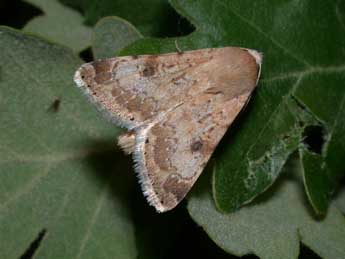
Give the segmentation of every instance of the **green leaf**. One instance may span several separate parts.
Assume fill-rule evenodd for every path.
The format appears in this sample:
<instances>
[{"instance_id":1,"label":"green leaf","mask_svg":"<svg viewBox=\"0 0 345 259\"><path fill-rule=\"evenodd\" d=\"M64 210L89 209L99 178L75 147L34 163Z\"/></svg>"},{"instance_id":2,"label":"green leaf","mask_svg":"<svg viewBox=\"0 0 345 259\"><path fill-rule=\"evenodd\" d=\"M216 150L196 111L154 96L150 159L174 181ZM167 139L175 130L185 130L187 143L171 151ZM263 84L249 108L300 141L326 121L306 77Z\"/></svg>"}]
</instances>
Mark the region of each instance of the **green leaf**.
<instances>
[{"instance_id":1,"label":"green leaf","mask_svg":"<svg viewBox=\"0 0 345 259\"><path fill-rule=\"evenodd\" d=\"M68 49L6 27L0 27L0 46L4 51L0 51L0 131L0 211L0 258L19 258L36 238L41 231L46 230L42 241L34 258L135 258L136 252L133 225L128 205L128 200L133 175L129 174L131 163L115 150L115 138L118 133L118 129L103 119L74 85L73 74L82 62Z\"/></svg>"},{"instance_id":2,"label":"green leaf","mask_svg":"<svg viewBox=\"0 0 345 259\"><path fill-rule=\"evenodd\" d=\"M302 169L299 160L295 158L290 160L285 167L284 174L271 189L261 196L253 203L231 214L222 214L216 210L209 189L209 183L207 175L203 177L189 199L188 209L191 216L207 233L216 244L228 252L240 256L253 253L261 258L297 258L299 253L299 243L301 242L310 248L323 258L345 258L344 242L345 238L345 223L344 216L337 208L335 203L330 206L327 216L322 219L316 219L307 204L301 180ZM344 194L338 202L345 202Z\"/></svg>"},{"instance_id":3,"label":"green leaf","mask_svg":"<svg viewBox=\"0 0 345 259\"><path fill-rule=\"evenodd\" d=\"M50 40L72 48L74 51L78 52L85 49L91 45L91 28L83 24L83 17L77 12L68 7L60 4L58 0L25 0L25 1L38 7L44 12L44 15L34 18L25 25L24 31L36 33Z\"/></svg>"},{"instance_id":4,"label":"green leaf","mask_svg":"<svg viewBox=\"0 0 345 259\"><path fill-rule=\"evenodd\" d=\"M302 152L312 153L303 142L303 133L308 126L315 125L323 127L325 133L322 154L318 155L319 164L323 166L322 171L314 172L318 168L304 161L305 185L310 202L317 213L324 213L329 203L329 194L333 192L339 177L345 170L345 164L341 162L345 159L345 120L344 111L345 89L343 85L345 73L345 53L342 49L345 44L344 21L344 5L339 1L308 0L298 1L262 1L258 3L248 0L214 1L205 0L199 1L188 1L172 0L171 3L180 14L185 17L196 27L196 31L189 36L176 40L181 50L227 46L238 46L256 49L263 52L262 76L256 91L246 109L232 126L216 152L217 167L214 171L213 184L213 194L218 208L225 212L230 212L247 203L272 185L278 176L288 156L299 147ZM147 53L150 45L153 53L176 51L173 40L164 40L144 39L136 42L120 54L134 54ZM318 186L312 182L308 176L321 178L317 182L323 182L322 189L314 189ZM321 18L323 22L313 22ZM323 10L329 10L326 14Z\"/></svg>"},{"instance_id":5,"label":"green leaf","mask_svg":"<svg viewBox=\"0 0 345 259\"><path fill-rule=\"evenodd\" d=\"M93 32L92 49L95 59L99 59L108 58L114 57L121 49L141 38L141 34L137 31L135 27L126 21L118 17L105 17L98 22L95 27Z\"/></svg>"},{"instance_id":6,"label":"green leaf","mask_svg":"<svg viewBox=\"0 0 345 259\"><path fill-rule=\"evenodd\" d=\"M85 16L86 22L88 24L94 25L100 18L107 16L118 16L130 22L145 36L153 36L157 37L162 36L167 36L174 35L171 33L176 33L175 30L176 26L180 21L173 8L172 9L167 0L119 0L115 1L111 0L91 0L87 1L81 0L62 0L62 2L82 10Z\"/></svg>"},{"instance_id":7,"label":"green leaf","mask_svg":"<svg viewBox=\"0 0 345 259\"><path fill-rule=\"evenodd\" d=\"M344 85L345 75L345 65L329 67L326 69L314 69L318 72L300 76L303 77L303 83L296 89L295 94L296 98L314 114L322 124L325 132L323 137L325 141L321 154L314 153L305 148L301 149L304 165L304 177L308 196L314 209L320 213L324 213L327 208L329 198L337 185L340 177L344 174L345 166L343 162L345 158L345 90Z\"/></svg>"},{"instance_id":8,"label":"green leaf","mask_svg":"<svg viewBox=\"0 0 345 259\"><path fill-rule=\"evenodd\" d=\"M72 76L81 61L65 48L3 27L0 32L0 45L3 50L0 54L0 128L4 132L0 136L0 234L0 258L18 258L43 229L43 239L34 257L49 258L104 257L131 258L136 256L138 247L146 246L134 237L134 230L128 200L131 178L129 162L114 150L118 129L105 122L73 85ZM344 170L344 90L343 84L344 68L344 4L340 1L262 1L256 3L249 0L209 1L175 1L171 4L196 26L196 31L187 37L177 39L177 46L183 50L234 45L258 49L264 53L262 77L249 105L237 120L215 153L216 165L213 169L213 192L218 208L228 212L251 200L273 184L290 153L299 148L304 169L297 169L303 176L309 200L317 212L323 212L327 209L329 195L334 189L340 175ZM300 181L293 179L282 179L252 205L233 214L225 215L216 210L209 192L203 192L204 188L196 186L197 195L191 198L189 210L195 220L210 230L208 234L227 251L242 254L255 251L259 256L297 256L298 250L297 229L302 241L323 257L343 257L344 223L343 217L332 204L325 219L316 223L303 198ZM142 8L142 2L94 1L77 1L85 12L89 22L98 20L102 13L113 14L114 6L120 11L116 14L128 19L146 35L166 35L166 13L150 6L150 1ZM175 39L146 39L137 41L121 53L140 54L176 51ZM311 125L323 128L325 143L319 155L303 139ZM106 56L119 51L118 46L109 42L102 47L99 40L93 46L94 51ZM243 225L234 224L235 232L228 221L233 217ZM336 205L343 209L344 201L339 194ZM96 33L110 31L108 27L97 27ZM141 239L145 239L149 228L144 226ZM204 187L210 192L211 183ZM288 231L284 236L277 230ZM152 4L159 6L163 3L157 1ZM124 41L120 48L130 42Z\"/></svg>"},{"instance_id":9,"label":"green leaf","mask_svg":"<svg viewBox=\"0 0 345 259\"><path fill-rule=\"evenodd\" d=\"M342 188L342 189L339 194L338 194L336 199L335 201L338 209L344 214L345 214L345 188Z\"/></svg>"}]
</instances>

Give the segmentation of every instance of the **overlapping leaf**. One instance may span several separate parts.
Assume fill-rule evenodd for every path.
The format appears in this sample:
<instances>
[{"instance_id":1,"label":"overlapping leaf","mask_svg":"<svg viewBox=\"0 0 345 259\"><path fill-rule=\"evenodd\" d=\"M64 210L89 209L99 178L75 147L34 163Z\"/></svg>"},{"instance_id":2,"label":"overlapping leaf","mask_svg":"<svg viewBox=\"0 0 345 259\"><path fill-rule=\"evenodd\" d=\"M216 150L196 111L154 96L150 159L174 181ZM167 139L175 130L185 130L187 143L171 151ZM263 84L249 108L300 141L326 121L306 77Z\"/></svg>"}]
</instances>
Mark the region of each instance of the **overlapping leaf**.
<instances>
[{"instance_id":1,"label":"overlapping leaf","mask_svg":"<svg viewBox=\"0 0 345 259\"><path fill-rule=\"evenodd\" d=\"M60 43L71 48L77 52L89 47L91 43L91 34L92 30L90 27L83 25L83 17L76 11L59 3L58 0L27 0L25 1L36 6L41 9L44 13L42 16L36 17L27 23L23 29L28 32L32 32L45 37L55 42Z\"/></svg>"},{"instance_id":2,"label":"overlapping leaf","mask_svg":"<svg viewBox=\"0 0 345 259\"><path fill-rule=\"evenodd\" d=\"M233 213L224 214L217 211L212 200L207 176L203 178L189 200L188 209L193 219L200 224L213 240L221 247L230 253L240 256L253 253L262 258L297 258L299 253L300 241L310 248L323 258L345 258L344 242L345 238L345 222L343 214L337 207L345 203L345 196L341 195L330 207L327 216L321 219L316 218L311 208L308 204L303 190L302 177L302 170L299 160L293 159L288 162L283 175L272 188L253 203Z\"/></svg>"},{"instance_id":3,"label":"overlapping leaf","mask_svg":"<svg viewBox=\"0 0 345 259\"><path fill-rule=\"evenodd\" d=\"M197 45L235 45L257 49L263 52L264 58L262 78L249 108L241 118L237 128L230 130L228 138L223 142L224 148L219 154L218 167L214 176L214 194L218 207L225 211L229 211L250 200L274 182L290 152L298 146L301 139L300 131L310 120L301 119L295 107L297 103L321 123L325 131L325 146L318 158L323 166L324 172L308 163L303 164L305 173L316 175L319 170L320 177L327 178L330 184L317 191L306 180L306 189L315 191L308 191L310 200L317 211L324 211L326 206L317 200L320 195L326 196L334 187L335 178L345 170L345 165L340 163L345 157L344 127L345 119L343 106L345 101L345 89L343 85L345 73L345 53L341 51L345 43L345 35L340 6L341 1L281 1L273 3L269 2L235 1L173 1L174 6L183 14L187 14L199 30L192 36ZM304 148L303 152L311 153Z\"/></svg>"},{"instance_id":4,"label":"overlapping leaf","mask_svg":"<svg viewBox=\"0 0 345 259\"><path fill-rule=\"evenodd\" d=\"M90 25L94 25L102 18L106 16L118 16L130 22L145 36L153 36L157 37L162 36L168 36L179 32L176 23L181 22L175 11L169 4L167 0L119 0L115 1L111 0L90 0L86 1L82 0L60 0L65 4L75 7L79 10L82 10L84 14L86 23Z\"/></svg>"},{"instance_id":5,"label":"overlapping leaf","mask_svg":"<svg viewBox=\"0 0 345 259\"><path fill-rule=\"evenodd\" d=\"M59 46L5 27L0 28L0 45L2 50L0 54L0 136L0 258L19 258L36 238L40 232L44 232L43 240L34 258L100 258L98 257L134 258L136 253L133 227L128 206L129 178L130 165L122 162L115 150L116 128L103 120L74 85L73 76L74 72L81 62L70 50Z\"/></svg>"},{"instance_id":6,"label":"overlapping leaf","mask_svg":"<svg viewBox=\"0 0 345 259\"><path fill-rule=\"evenodd\" d=\"M142 36L135 28L135 27L126 21L118 17L105 17L99 21L96 25L94 29L92 40L92 49L95 59L99 59L115 57L118 52L123 48L141 38Z\"/></svg>"},{"instance_id":7,"label":"overlapping leaf","mask_svg":"<svg viewBox=\"0 0 345 259\"><path fill-rule=\"evenodd\" d=\"M338 179L345 170L345 166L342 162L345 157L344 125L345 121L344 110L345 90L343 84L345 73L345 53L341 51L345 43L343 7L340 2L324 1L286 1L274 3L267 1L256 3L241 0L223 1L183 1L173 0L172 5L193 23L197 30L192 35L177 40L179 46L182 50L208 47L235 46L257 49L263 53L262 77L249 105L228 132L216 154L217 168L214 172L213 194L218 208L225 212L230 212L250 201L274 183L289 155L299 147L303 156L303 161L305 185L309 199L315 211L324 214L329 200L329 194L333 192ZM137 42L126 50L125 54L147 52L147 46L151 46L151 52L160 52L175 51L175 46L172 40L152 40L147 39ZM324 134L321 138L325 140L321 154L314 154L303 142L303 133L309 125L322 126ZM322 167L322 170L306 160L308 155L314 157ZM322 18L323 22L312 22L316 17ZM321 10L330 10L327 14Z\"/></svg>"}]
</instances>

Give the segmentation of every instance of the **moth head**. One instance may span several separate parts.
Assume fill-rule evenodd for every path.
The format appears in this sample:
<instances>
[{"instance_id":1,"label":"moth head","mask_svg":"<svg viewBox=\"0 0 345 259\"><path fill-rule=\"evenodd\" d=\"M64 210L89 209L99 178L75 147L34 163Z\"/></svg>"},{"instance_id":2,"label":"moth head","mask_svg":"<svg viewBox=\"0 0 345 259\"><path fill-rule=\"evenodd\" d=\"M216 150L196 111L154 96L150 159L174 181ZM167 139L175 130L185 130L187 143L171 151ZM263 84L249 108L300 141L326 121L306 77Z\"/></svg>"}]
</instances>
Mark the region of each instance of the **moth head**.
<instances>
[{"instance_id":1,"label":"moth head","mask_svg":"<svg viewBox=\"0 0 345 259\"><path fill-rule=\"evenodd\" d=\"M257 84L260 77L261 71L261 66L262 62L263 54L255 50L251 49L245 49L249 52L248 53L252 55L256 62L258 69L257 80L256 82Z\"/></svg>"}]
</instances>

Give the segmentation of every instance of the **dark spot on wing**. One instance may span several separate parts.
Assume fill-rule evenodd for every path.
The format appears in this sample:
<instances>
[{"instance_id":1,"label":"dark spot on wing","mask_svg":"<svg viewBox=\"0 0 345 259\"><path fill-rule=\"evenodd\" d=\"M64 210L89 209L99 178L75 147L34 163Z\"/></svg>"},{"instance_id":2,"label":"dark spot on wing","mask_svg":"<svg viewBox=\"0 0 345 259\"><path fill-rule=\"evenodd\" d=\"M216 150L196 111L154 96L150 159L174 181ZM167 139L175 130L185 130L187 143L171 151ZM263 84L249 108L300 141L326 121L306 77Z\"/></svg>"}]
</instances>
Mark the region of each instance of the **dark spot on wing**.
<instances>
[{"instance_id":1,"label":"dark spot on wing","mask_svg":"<svg viewBox=\"0 0 345 259\"><path fill-rule=\"evenodd\" d=\"M154 75L155 73L155 68L152 64L148 64L143 70L142 73L144 77L149 77Z\"/></svg>"},{"instance_id":2,"label":"dark spot on wing","mask_svg":"<svg viewBox=\"0 0 345 259\"><path fill-rule=\"evenodd\" d=\"M148 57L144 65L144 69L142 70L142 74L144 77L148 77L152 76L156 73L157 67L157 56L153 56L153 55L149 57Z\"/></svg>"},{"instance_id":3,"label":"dark spot on wing","mask_svg":"<svg viewBox=\"0 0 345 259\"><path fill-rule=\"evenodd\" d=\"M191 151L194 152L200 151L203 145L202 141L198 140L194 142L191 144Z\"/></svg>"}]
</instances>

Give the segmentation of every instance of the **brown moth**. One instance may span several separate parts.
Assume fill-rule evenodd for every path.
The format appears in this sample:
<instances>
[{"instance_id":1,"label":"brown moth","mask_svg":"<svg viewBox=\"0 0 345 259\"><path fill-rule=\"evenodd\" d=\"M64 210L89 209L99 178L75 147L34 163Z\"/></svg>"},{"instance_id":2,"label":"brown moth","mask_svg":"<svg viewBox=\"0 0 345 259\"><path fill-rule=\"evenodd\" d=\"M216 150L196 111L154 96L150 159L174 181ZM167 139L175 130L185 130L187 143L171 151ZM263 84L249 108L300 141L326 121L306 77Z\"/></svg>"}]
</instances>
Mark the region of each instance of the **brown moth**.
<instances>
[{"instance_id":1,"label":"brown moth","mask_svg":"<svg viewBox=\"0 0 345 259\"><path fill-rule=\"evenodd\" d=\"M109 115L110 119L119 125L127 128L129 132L119 137L118 142L125 152L133 154L138 176L143 192L149 203L155 207L158 212L163 212L174 208L187 194L201 173L218 143L236 117L248 100L257 83L260 74L261 56L257 51L235 47L213 48L158 55L148 55L119 57L96 61L82 65L76 72L74 79L77 85L84 90L91 100Z\"/></svg>"}]
</instances>

